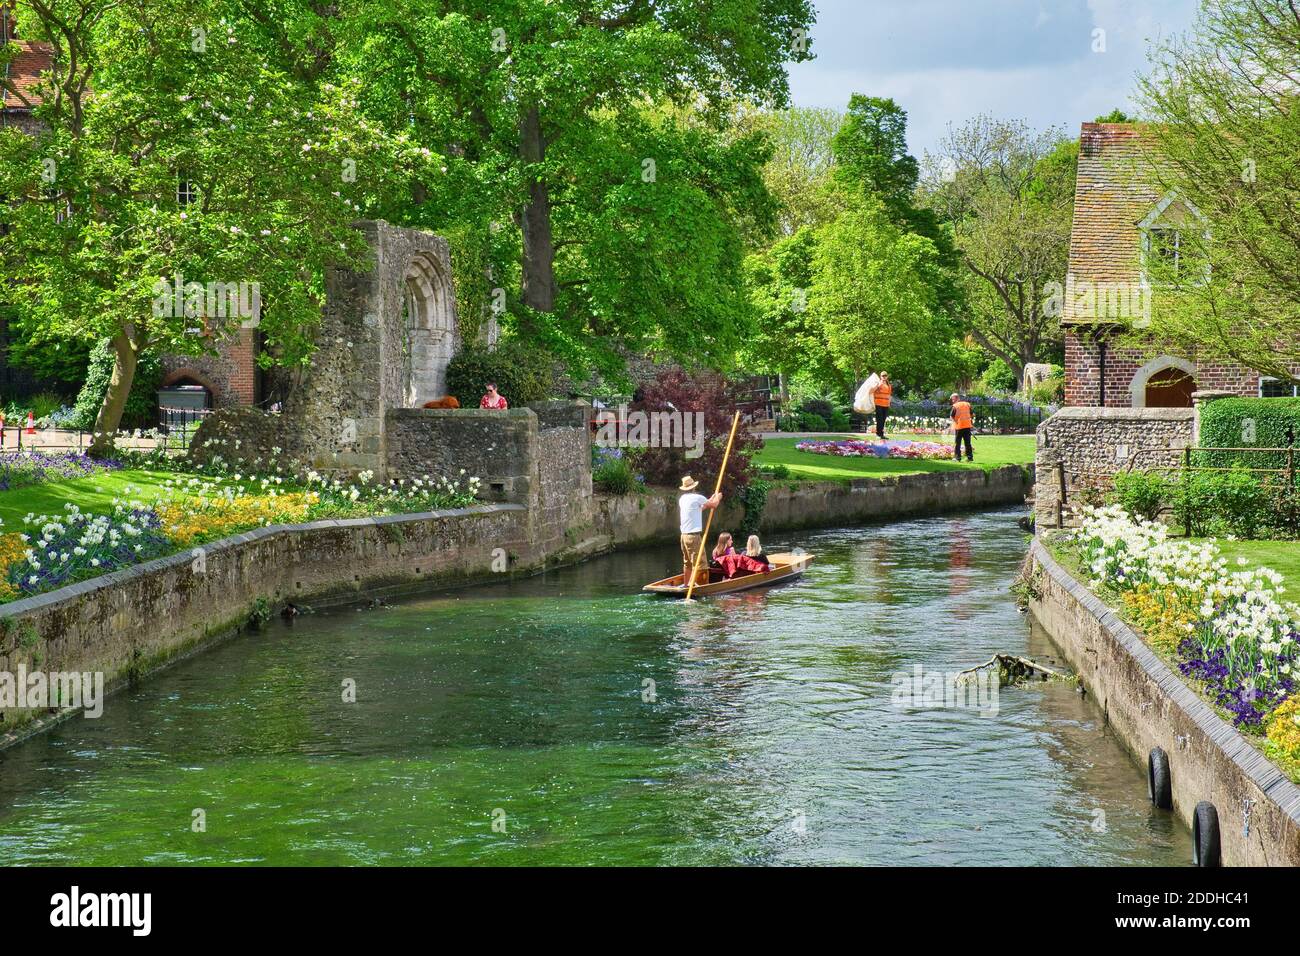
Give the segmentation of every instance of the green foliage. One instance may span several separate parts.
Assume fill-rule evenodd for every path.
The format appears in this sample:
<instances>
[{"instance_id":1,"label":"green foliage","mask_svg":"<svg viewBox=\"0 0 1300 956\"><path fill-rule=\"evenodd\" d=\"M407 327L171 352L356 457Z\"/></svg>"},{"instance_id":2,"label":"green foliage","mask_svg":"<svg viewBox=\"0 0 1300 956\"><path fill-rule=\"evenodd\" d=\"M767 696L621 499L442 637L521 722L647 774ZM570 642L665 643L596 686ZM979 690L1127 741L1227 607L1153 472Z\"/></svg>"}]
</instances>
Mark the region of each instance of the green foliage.
<instances>
[{"instance_id":1,"label":"green foliage","mask_svg":"<svg viewBox=\"0 0 1300 956\"><path fill-rule=\"evenodd\" d=\"M1172 37L1154 46L1152 74L1139 84L1139 104L1151 121L1145 128L1153 141L1146 155L1158 159L1133 170L1156 195L1178 195L1157 224L1180 230L1179 257L1147 256L1155 293L1149 330L1174 349L1233 359L1246 366L1287 380L1300 360L1300 266L1300 202L1300 124L1296 108L1295 79L1300 73L1300 22L1295 5L1279 0L1217 0L1201 4L1199 18L1189 34Z\"/></svg>"},{"instance_id":2,"label":"green foliage","mask_svg":"<svg viewBox=\"0 0 1300 956\"><path fill-rule=\"evenodd\" d=\"M1009 393L1017 391L1019 384L1016 377L1016 373L1001 358L995 358L980 376L979 384L988 392L1001 393Z\"/></svg>"},{"instance_id":3,"label":"green foliage","mask_svg":"<svg viewBox=\"0 0 1300 956\"><path fill-rule=\"evenodd\" d=\"M643 487L638 481L627 458L620 456L618 457L603 457L594 467L592 476L593 484L598 490L615 495L626 495Z\"/></svg>"},{"instance_id":4,"label":"green foliage","mask_svg":"<svg viewBox=\"0 0 1300 956\"><path fill-rule=\"evenodd\" d=\"M736 535L737 541L743 542L752 534L757 533L765 508L771 485L767 480L753 480L740 492L739 499L743 508L743 517Z\"/></svg>"},{"instance_id":5,"label":"green foliage","mask_svg":"<svg viewBox=\"0 0 1300 956\"><path fill-rule=\"evenodd\" d=\"M68 427L83 430L91 429L108 390L115 362L114 352L108 341L104 339L91 350L85 381L74 404L74 412ZM158 424L157 405L157 390L162 374L160 362L156 356L146 355L139 360L121 421L121 427L128 429L151 428Z\"/></svg>"},{"instance_id":6,"label":"green foliage","mask_svg":"<svg viewBox=\"0 0 1300 956\"><path fill-rule=\"evenodd\" d=\"M1193 471L1176 479L1175 514L1191 536L1230 535L1243 538L1254 538L1274 525L1273 507L1278 491L1277 486L1266 485L1244 468L1235 468L1227 472Z\"/></svg>"},{"instance_id":7,"label":"green foliage","mask_svg":"<svg viewBox=\"0 0 1300 956\"><path fill-rule=\"evenodd\" d=\"M1114 489L1109 500L1121 505L1131 515L1148 520L1155 520L1165 505L1175 500L1178 487L1177 482L1173 482L1161 471L1132 471L1118 473L1114 479Z\"/></svg>"},{"instance_id":8,"label":"green foliage","mask_svg":"<svg viewBox=\"0 0 1300 956\"><path fill-rule=\"evenodd\" d=\"M1031 402L1037 405L1060 404L1064 399L1065 376L1064 369L1060 366L1054 365L1050 374L1030 388L1028 396Z\"/></svg>"},{"instance_id":9,"label":"green foliage","mask_svg":"<svg viewBox=\"0 0 1300 956\"><path fill-rule=\"evenodd\" d=\"M1300 438L1300 398L1222 398L1206 404L1201 408L1200 446L1210 448L1287 448ZM1193 463L1200 466L1229 467L1239 464L1252 468L1284 469L1288 467L1288 454L1284 452L1227 451L1223 452L1195 452Z\"/></svg>"},{"instance_id":10,"label":"green foliage","mask_svg":"<svg viewBox=\"0 0 1300 956\"><path fill-rule=\"evenodd\" d=\"M513 408L549 398L553 381L553 362L547 354L534 347L530 347L517 340L505 340L494 351L478 345L466 345L452 358L447 371L447 392L458 399L462 408L478 408L487 383L494 382Z\"/></svg>"}]
</instances>

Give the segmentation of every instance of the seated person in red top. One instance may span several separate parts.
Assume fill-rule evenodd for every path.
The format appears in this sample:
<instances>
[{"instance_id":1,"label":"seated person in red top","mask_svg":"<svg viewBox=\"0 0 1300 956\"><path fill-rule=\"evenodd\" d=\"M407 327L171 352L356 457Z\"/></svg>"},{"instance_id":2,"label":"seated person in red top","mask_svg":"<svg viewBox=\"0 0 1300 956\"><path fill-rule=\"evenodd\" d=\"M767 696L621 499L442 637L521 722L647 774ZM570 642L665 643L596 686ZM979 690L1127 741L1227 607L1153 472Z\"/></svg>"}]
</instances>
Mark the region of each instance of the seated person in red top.
<instances>
[{"instance_id":1,"label":"seated person in red top","mask_svg":"<svg viewBox=\"0 0 1300 956\"><path fill-rule=\"evenodd\" d=\"M504 396L500 395L494 382L489 382L486 386L486 394L483 395L480 402L480 409L508 410L508 403Z\"/></svg>"}]
</instances>

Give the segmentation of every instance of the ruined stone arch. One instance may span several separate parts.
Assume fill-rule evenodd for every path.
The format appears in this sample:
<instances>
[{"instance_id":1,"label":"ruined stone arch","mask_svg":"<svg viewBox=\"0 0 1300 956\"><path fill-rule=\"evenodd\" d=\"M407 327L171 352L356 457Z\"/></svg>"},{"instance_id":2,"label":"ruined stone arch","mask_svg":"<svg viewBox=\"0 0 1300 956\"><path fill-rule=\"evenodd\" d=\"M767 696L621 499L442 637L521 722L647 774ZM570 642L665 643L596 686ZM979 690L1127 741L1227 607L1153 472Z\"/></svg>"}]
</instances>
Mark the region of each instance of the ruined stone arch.
<instances>
[{"instance_id":1,"label":"ruined stone arch","mask_svg":"<svg viewBox=\"0 0 1300 956\"><path fill-rule=\"evenodd\" d=\"M417 407L426 401L446 395L446 368L458 346L458 333L452 281L446 262L425 252L413 254L402 278L401 303L401 320L397 328L401 365L400 404L405 407Z\"/></svg>"}]
</instances>

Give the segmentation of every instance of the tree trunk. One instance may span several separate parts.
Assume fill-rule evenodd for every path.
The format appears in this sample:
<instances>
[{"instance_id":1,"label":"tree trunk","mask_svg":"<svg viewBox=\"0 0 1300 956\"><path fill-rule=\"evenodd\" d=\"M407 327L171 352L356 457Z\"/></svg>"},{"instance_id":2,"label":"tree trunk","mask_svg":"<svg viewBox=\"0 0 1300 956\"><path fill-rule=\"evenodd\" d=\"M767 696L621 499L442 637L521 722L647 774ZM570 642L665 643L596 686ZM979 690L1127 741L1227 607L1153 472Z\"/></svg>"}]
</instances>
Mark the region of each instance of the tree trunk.
<instances>
[{"instance_id":1,"label":"tree trunk","mask_svg":"<svg viewBox=\"0 0 1300 956\"><path fill-rule=\"evenodd\" d=\"M112 345L115 355L114 367L108 388L93 428L94 436L88 454L93 457L106 457L113 452L113 438L120 424L138 363L138 346L134 339L135 329L133 324L129 324L113 338Z\"/></svg>"},{"instance_id":2,"label":"tree trunk","mask_svg":"<svg viewBox=\"0 0 1300 956\"><path fill-rule=\"evenodd\" d=\"M546 143L542 131L538 107L528 107L520 121L520 157L528 168L524 172L529 197L520 215L523 248L522 265L522 300L526 307L544 313L553 312L555 291L554 266L555 251L552 230L549 190L537 166L545 160Z\"/></svg>"}]
</instances>

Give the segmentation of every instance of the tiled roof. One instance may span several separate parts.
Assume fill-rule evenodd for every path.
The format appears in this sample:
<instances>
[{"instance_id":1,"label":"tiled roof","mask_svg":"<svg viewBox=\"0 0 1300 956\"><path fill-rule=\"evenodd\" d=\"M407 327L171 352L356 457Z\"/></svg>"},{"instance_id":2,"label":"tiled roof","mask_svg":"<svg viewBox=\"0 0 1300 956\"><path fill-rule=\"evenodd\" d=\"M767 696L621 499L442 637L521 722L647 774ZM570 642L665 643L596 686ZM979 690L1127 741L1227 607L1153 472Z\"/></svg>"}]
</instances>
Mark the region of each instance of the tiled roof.
<instances>
[{"instance_id":1,"label":"tiled roof","mask_svg":"<svg viewBox=\"0 0 1300 956\"><path fill-rule=\"evenodd\" d=\"M13 42L19 49L17 56L9 62L7 72L9 82L16 86L33 105L37 105L39 100L35 93L35 86L41 74L52 66L53 53L51 44L31 41L15 40ZM26 109L24 102L12 93L6 85L0 88L3 109Z\"/></svg>"},{"instance_id":2,"label":"tiled roof","mask_svg":"<svg viewBox=\"0 0 1300 956\"><path fill-rule=\"evenodd\" d=\"M1068 293L1088 283L1136 283L1139 279L1140 232L1138 226L1151 212L1162 197L1144 181L1144 174L1151 158L1151 141L1138 123L1086 123L1082 124L1066 294L1062 322L1096 322L1096 314L1076 308L1076 297Z\"/></svg>"}]
</instances>

